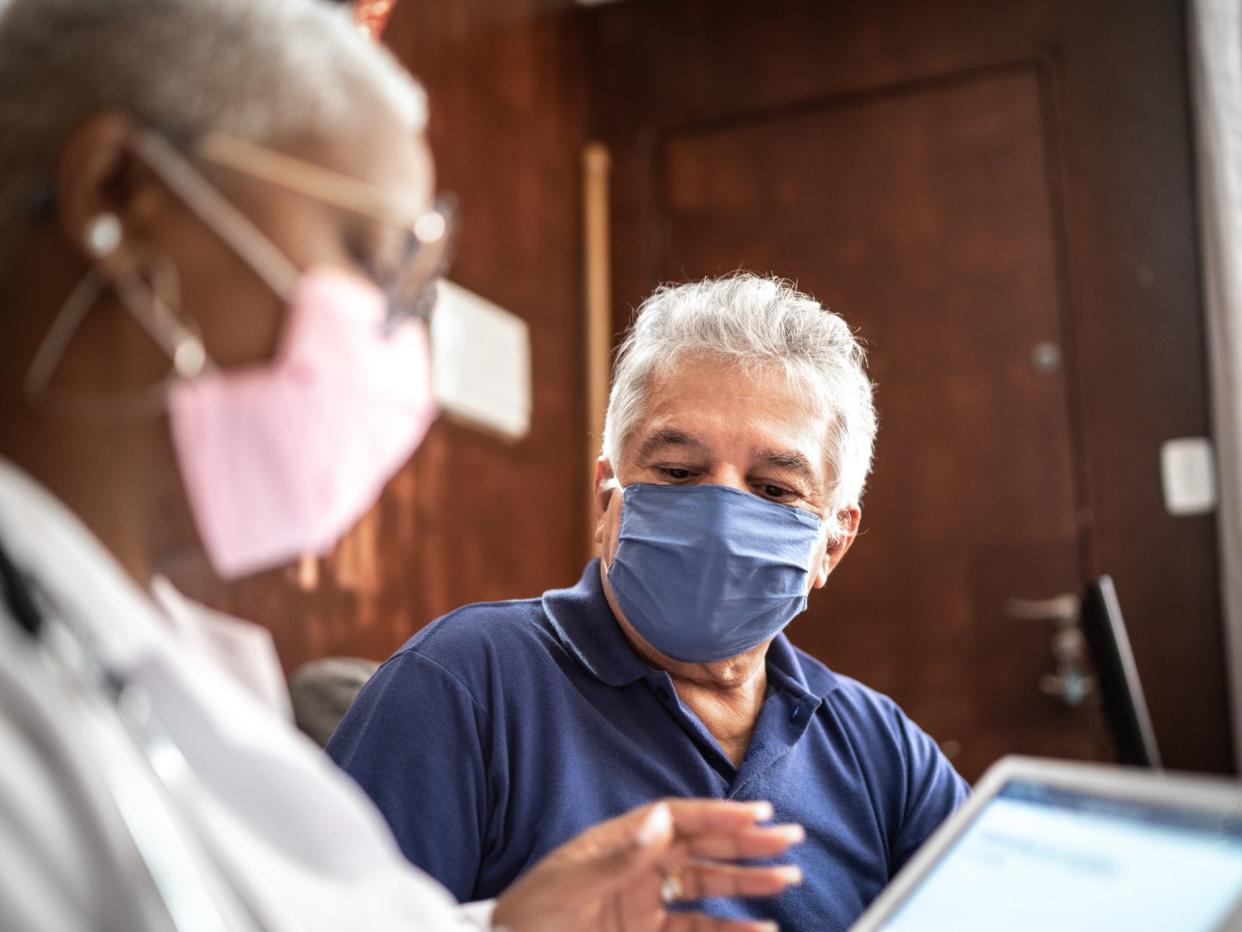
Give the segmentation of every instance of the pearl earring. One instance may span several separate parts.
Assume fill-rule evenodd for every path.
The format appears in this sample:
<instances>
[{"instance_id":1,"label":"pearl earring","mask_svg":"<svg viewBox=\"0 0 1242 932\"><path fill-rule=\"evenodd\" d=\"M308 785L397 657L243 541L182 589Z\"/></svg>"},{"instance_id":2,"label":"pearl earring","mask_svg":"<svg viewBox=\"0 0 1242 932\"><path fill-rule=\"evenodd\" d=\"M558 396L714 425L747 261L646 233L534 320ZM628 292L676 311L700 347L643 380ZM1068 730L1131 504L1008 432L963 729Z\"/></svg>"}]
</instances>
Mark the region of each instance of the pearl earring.
<instances>
[{"instance_id":1,"label":"pearl earring","mask_svg":"<svg viewBox=\"0 0 1242 932\"><path fill-rule=\"evenodd\" d=\"M93 218L88 225L84 239L86 247L94 258L102 258L114 252L120 245L122 238L122 227L119 219L115 214L105 213Z\"/></svg>"}]
</instances>

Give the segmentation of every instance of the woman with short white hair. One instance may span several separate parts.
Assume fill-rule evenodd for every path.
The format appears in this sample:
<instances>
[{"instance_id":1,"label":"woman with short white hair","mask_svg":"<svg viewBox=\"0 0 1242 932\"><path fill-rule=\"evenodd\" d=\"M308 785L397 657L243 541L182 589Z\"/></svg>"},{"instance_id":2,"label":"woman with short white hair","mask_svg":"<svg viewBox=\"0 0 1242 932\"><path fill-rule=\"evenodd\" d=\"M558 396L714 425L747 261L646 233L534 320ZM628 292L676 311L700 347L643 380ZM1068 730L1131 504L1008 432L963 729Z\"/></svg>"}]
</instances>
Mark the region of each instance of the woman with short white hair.
<instances>
[{"instance_id":1,"label":"woman with short white hair","mask_svg":"<svg viewBox=\"0 0 1242 932\"><path fill-rule=\"evenodd\" d=\"M768 856L785 850L789 834L756 826L771 807L676 800L644 807L585 832L538 865L491 904L465 909L402 859L379 813L280 713L283 691L267 640L180 597L157 573L171 560L202 551L222 577L240 576L329 549L374 500L433 420L425 318L452 217L434 202L423 92L387 53L362 38L341 11L303 0L0 0L0 761L0 913L5 929L462 929L754 929L665 912L673 878L715 891L770 896L790 883L788 870L698 863L697 855Z\"/></svg>"}]
</instances>

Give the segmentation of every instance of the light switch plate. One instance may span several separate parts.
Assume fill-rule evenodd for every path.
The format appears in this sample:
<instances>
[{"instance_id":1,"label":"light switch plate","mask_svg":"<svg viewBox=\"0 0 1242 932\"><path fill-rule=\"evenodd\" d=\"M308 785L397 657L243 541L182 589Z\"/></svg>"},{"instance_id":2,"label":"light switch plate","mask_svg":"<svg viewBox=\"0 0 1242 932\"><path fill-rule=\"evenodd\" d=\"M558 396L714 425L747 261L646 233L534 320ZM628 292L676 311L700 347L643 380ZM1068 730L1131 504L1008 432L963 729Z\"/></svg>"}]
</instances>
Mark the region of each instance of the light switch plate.
<instances>
[{"instance_id":1,"label":"light switch plate","mask_svg":"<svg viewBox=\"0 0 1242 932\"><path fill-rule=\"evenodd\" d=\"M1163 492L1166 508L1170 514L1179 516L1205 514L1214 511L1218 502L1214 451L1211 440L1202 436L1168 440L1161 447L1161 465Z\"/></svg>"},{"instance_id":2,"label":"light switch plate","mask_svg":"<svg viewBox=\"0 0 1242 932\"><path fill-rule=\"evenodd\" d=\"M529 327L521 318L472 292L449 281L441 281L431 324L434 390L437 402L448 416L494 432L510 440L520 439L529 433L531 412L531 372Z\"/></svg>"}]
</instances>

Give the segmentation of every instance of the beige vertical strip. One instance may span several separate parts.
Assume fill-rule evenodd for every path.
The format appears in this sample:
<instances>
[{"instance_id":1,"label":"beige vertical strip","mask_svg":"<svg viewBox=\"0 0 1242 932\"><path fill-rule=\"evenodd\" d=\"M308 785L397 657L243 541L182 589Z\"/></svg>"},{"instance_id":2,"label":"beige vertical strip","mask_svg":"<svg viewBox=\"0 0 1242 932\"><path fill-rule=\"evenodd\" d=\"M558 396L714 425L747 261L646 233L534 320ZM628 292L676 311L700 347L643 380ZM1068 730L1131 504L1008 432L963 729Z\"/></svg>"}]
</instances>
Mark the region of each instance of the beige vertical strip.
<instances>
[{"instance_id":1,"label":"beige vertical strip","mask_svg":"<svg viewBox=\"0 0 1242 932\"><path fill-rule=\"evenodd\" d=\"M1242 10L1236 0L1194 0L1188 5L1191 84L1196 116L1200 237L1205 304L1220 501L1217 513L1221 592L1232 697L1235 763L1242 765Z\"/></svg>"},{"instance_id":2,"label":"beige vertical strip","mask_svg":"<svg viewBox=\"0 0 1242 932\"><path fill-rule=\"evenodd\" d=\"M600 143L589 143L583 151L584 185L584 292L586 315L585 338L586 376L586 441L585 458L587 478L587 552L590 557L595 555L592 481L601 443L610 377L610 363L612 332L611 296L609 193L610 156L607 147Z\"/></svg>"}]
</instances>

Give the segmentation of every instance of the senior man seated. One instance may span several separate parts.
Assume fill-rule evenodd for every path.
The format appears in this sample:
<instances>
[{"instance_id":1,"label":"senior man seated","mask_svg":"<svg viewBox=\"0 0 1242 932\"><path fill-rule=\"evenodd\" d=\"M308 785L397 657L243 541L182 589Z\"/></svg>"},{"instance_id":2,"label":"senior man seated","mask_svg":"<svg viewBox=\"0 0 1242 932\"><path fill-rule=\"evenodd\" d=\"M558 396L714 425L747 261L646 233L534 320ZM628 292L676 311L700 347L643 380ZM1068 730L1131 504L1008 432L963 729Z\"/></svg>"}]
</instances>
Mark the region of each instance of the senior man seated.
<instances>
[{"instance_id":1,"label":"senior man seated","mask_svg":"<svg viewBox=\"0 0 1242 932\"><path fill-rule=\"evenodd\" d=\"M596 478L596 540L602 549L573 588L546 592L541 598L463 607L428 626L394 655L368 684L334 736L328 750L381 807L407 856L464 900L493 897L546 853L584 828L648 800L671 795L772 800L778 820L804 824L807 840L793 852L805 882L769 901L708 903L720 914L776 920L783 929L846 929L936 827L963 801L968 788L930 739L890 700L796 649L781 631L825 584L855 541L877 423L862 349L843 320L778 279L739 275L660 289L640 310L618 358ZM665 893L694 898L673 875Z\"/></svg>"}]
</instances>

